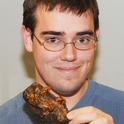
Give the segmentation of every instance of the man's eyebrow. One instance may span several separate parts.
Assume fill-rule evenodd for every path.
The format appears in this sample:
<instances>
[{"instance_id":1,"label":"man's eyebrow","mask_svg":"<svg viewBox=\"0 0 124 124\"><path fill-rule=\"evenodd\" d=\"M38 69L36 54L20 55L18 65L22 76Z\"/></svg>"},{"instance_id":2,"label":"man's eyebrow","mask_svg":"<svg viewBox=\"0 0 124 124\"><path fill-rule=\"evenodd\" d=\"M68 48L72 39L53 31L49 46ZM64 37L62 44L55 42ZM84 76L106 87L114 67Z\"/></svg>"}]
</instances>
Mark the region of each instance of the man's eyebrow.
<instances>
[{"instance_id":1,"label":"man's eyebrow","mask_svg":"<svg viewBox=\"0 0 124 124\"><path fill-rule=\"evenodd\" d=\"M41 35L50 35L61 36L65 35L65 33L60 31L61 32L57 31L43 31L42 30ZM84 35L93 35L95 33L92 31L80 31L82 32L77 32L76 34L77 36Z\"/></svg>"},{"instance_id":2,"label":"man's eyebrow","mask_svg":"<svg viewBox=\"0 0 124 124\"><path fill-rule=\"evenodd\" d=\"M52 31L44 31L40 33L42 34L40 35L54 35L58 36L66 34L64 32Z\"/></svg>"},{"instance_id":3,"label":"man's eyebrow","mask_svg":"<svg viewBox=\"0 0 124 124\"><path fill-rule=\"evenodd\" d=\"M95 33L92 31L84 31L80 32L77 32L76 35L93 35Z\"/></svg>"}]
</instances>

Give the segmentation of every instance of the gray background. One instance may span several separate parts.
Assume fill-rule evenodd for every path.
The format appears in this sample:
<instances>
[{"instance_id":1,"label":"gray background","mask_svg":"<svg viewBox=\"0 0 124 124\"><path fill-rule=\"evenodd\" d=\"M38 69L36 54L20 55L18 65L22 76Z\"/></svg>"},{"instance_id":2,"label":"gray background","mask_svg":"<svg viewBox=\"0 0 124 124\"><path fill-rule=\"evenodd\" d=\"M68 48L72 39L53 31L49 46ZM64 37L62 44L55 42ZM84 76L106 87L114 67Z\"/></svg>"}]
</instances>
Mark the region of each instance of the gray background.
<instances>
[{"instance_id":1,"label":"gray background","mask_svg":"<svg viewBox=\"0 0 124 124\"><path fill-rule=\"evenodd\" d=\"M33 82L32 74L33 72L31 66L32 68L32 61L30 53L25 55L25 54L23 43L20 37L20 28L22 20L22 0L12 0L14 1L6 0L1 0L0 3L0 104L1 104L18 94L20 92L24 90L27 86ZM100 30L101 34L99 44L98 42L99 47L98 52L95 69L95 72L93 76L93 79L99 82L117 89L122 90L124 89L124 75L123 77L124 71L123 67L124 59L124 13L123 15L124 9L124 1L122 0L99 0L98 3L99 3L100 13ZM25 59L28 57L29 55L29 59Z\"/></svg>"}]
</instances>

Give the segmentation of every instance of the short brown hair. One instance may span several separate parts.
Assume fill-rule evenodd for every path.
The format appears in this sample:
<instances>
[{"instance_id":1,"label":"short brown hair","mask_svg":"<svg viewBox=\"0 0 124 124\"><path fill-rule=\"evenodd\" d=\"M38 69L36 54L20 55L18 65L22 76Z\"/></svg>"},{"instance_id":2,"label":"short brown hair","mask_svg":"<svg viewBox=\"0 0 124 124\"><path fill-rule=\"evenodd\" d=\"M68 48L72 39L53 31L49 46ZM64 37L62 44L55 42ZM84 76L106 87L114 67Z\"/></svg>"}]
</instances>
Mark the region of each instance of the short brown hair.
<instances>
[{"instance_id":1,"label":"short brown hair","mask_svg":"<svg viewBox=\"0 0 124 124\"><path fill-rule=\"evenodd\" d=\"M64 12L65 11L73 12L73 13L77 15L81 15L83 13L87 10L90 10L93 14L94 20L94 24L95 30L94 28L95 32L99 27L99 11L98 7L97 2L96 0L25 0L23 4L23 25L25 25L25 27L30 29L33 34L36 24L35 14L34 14L36 10L39 5L45 6L47 12L48 11L52 11L55 7L59 5L60 7L60 11Z\"/></svg>"}]
</instances>

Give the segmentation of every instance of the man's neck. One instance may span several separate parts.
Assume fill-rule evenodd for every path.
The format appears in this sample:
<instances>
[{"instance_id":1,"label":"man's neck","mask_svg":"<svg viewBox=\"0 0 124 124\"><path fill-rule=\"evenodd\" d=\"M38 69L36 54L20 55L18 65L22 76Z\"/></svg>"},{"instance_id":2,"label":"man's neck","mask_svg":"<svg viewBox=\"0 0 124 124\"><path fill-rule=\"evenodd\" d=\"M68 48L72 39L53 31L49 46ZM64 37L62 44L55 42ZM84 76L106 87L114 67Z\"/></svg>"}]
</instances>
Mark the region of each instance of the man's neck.
<instances>
[{"instance_id":1,"label":"man's neck","mask_svg":"<svg viewBox=\"0 0 124 124\"><path fill-rule=\"evenodd\" d=\"M73 96L65 97L64 98L66 101L66 103L68 110L71 110L79 101L85 94L88 88L88 80L86 80L83 84L79 91L74 95Z\"/></svg>"}]
</instances>

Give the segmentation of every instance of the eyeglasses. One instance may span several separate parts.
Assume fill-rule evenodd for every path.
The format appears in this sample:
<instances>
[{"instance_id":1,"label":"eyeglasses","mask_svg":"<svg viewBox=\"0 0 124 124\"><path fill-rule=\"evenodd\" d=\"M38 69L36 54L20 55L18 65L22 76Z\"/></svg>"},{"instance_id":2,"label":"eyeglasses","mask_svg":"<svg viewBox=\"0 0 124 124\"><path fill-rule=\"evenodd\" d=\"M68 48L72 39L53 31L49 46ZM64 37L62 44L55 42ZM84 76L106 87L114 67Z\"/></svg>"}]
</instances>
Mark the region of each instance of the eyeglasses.
<instances>
[{"instance_id":1,"label":"eyeglasses","mask_svg":"<svg viewBox=\"0 0 124 124\"><path fill-rule=\"evenodd\" d=\"M52 35L44 36L39 39L34 33L33 35L41 46L42 44L46 50L50 51L55 52L63 50L66 46L66 45L71 44L73 44L76 49L84 51L82 50L88 50L94 47L96 44L97 39L95 35L90 35L88 34L80 36L75 37L72 42L68 43L65 43L66 39L62 36L56 36Z\"/></svg>"}]
</instances>

